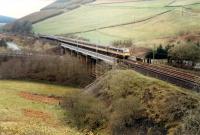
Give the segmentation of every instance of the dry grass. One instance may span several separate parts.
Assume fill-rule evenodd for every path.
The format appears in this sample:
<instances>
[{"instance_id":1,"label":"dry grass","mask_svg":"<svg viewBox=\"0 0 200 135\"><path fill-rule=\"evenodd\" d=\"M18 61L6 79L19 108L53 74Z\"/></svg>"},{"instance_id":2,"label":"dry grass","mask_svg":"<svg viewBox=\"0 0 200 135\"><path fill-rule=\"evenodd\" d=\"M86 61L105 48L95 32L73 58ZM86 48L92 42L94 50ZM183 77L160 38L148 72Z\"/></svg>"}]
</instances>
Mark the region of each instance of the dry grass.
<instances>
[{"instance_id":1,"label":"dry grass","mask_svg":"<svg viewBox=\"0 0 200 135\"><path fill-rule=\"evenodd\" d=\"M30 92L36 94L42 94L48 96L48 95L55 96L62 96L68 93L78 91L78 89L73 88L69 87L59 86L47 84L30 82L18 81L4 81L0 81L0 134L11 135L67 135L83 135L75 129L69 127L69 125L65 125L62 121L62 117L64 117L64 110L56 104L47 104L42 102L38 102L33 100L30 100L20 96L20 93L23 91Z\"/></svg>"},{"instance_id":2,"label":"dry grass","mask_svg":"<svg viewBox=\"0 0 200 135\"><path fill-rule=\"evenodd\" d=\"M152 126L158 124L169 132L173 132L172 129L177 128L181 123L183 118L188 115L187 112L196 109L199 105L200 100L200 96L198 93L183 89L159 80L146 77L135 72L130 70L115 70L117 71L112 71L108 73L105 77L96 82L89 88L85 91L90 93L97 97L111 106L117 101L121 99L125 99L131 96L134 98L138 98L140 103L144 106L145 112L140 113L146 116L149 120L153 120Z\"/></svg>"},{"instance_id":3,"label":"dry grass","mask_svg":"<svg viewBox=\"0 0 200 135\"><path fill-rule=\"evenodd\" d=\"M20 19L20 21L27 21L27 20L34 24L35 23L39 22L44 20L58 15L63 13L63 11L61 10L47 10L45 11L41 11L33 13Z\"/></svg>"}]
</instances>

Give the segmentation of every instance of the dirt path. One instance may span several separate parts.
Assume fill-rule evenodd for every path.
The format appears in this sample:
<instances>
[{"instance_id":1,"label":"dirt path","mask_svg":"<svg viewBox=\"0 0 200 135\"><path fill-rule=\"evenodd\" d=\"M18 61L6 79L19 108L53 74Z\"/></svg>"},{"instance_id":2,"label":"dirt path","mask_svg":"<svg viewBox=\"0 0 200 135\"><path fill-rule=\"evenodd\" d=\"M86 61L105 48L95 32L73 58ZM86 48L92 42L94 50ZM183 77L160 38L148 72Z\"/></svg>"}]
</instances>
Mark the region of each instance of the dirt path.
<instances>
[{"instance_id":1,"label":"dirt path","mask_svg":"<svg viewBox=\"0 0 200 135\"><path fill-rule=\"evenodd\" d=\"M20 91L19 96L28 100L37 101L35 102L40 102L44 103L49 104L59 105L62 100L61 98L54 97L50 97L42 95L35 94L27 92L21 92Z\"/></svg>"},{"instance_id":2,"label":"dirt path","mask_svg":"<svg viewBox=\"0 0 200 135\"><path fill-rule=\"evenodd\" d=\"M41 119L45 121L51 119L51 118L50 114L49 114L45 112L35 110L29 109L22 109L22 111L24 115L24 116L32 118L37 118Z\"/></svg>"}]
</instances>

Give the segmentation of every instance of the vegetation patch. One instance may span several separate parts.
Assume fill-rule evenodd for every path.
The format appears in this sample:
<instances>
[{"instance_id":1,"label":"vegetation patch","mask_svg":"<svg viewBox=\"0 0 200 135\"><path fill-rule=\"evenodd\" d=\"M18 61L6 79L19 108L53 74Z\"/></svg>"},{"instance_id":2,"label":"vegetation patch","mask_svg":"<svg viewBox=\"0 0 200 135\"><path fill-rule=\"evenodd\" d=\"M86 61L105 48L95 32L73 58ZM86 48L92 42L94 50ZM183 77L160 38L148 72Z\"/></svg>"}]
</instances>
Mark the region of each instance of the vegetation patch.
<instances>
[{"instance_id":1,"label":"vegetation patch","mask_svg":"<svg viewBox=\"0 0 200 135\"><path fill-rule=\"evenodd\" d=\"M50 84L32 82L24 81L13 81L3 80L5 81L0 80L0 134L9 135L84 135L76 130L78 129L73 128L68 124L64 124L63 121L65 111L59 105L55 104L48 104L41 102L37 102L27 99L20 97L21 90L28 93L32 93L40 95L45 95L45 97L58 97L63 96L68 93L72 93L78 91L78 89L71 87L54 85Z\"/></svg>"},{"instance_id":2,"label":"vegetation patch","mask_svg":"<svg viewBox=\"0 0 200 135\"><path fill-rule=\"evenodd\" d=\"M6 79L27 79L46 81L56 83L72 85L81 87L86 85L90 83L91 82L91 78L86 66L80 63L78 59L74 57L66 56L61 57L56 55L37 55L37 54L30 57L22 58L9 59L3 62L0 66L0 70L1 78Z\"/></svg>"},{"instance_id":3,"label":"vegetation patch","mask_svg":"<svg viewBox=\"0 0 200 135\"><path fill-rule=\"evenodd\" d=\"M11 32L17 34L26 34L24 35L28 34L32 34L33 33L32 30L32 23L29 21L20 21L18 20L12 23L10 23L4 26L3 31L6 32Z\"/></svg>"},{"instance_id":4,"label":"vegetation patch","mask_svg":"<svg viewBox=\"0 0 200 135\"><path fill-rule=\"evenodd\" d=\"M63 106L69 114L69 117L67 114L66 120L70 122L72 122L72 124L77 126L79 129L83 129L86 128L93 131L100 129L105 126L107 120L106 109L105 105L95 98L93 96L82 93L78 92L80 93L73 93L70 95L66 95L66 98L64 103Z\"/></svg>"},{"instance_id":5,"label":"vegetation patch","mask_svg":"<svg viewBox=\"0 0 200 135\"><path fill-rule=\"evenodd\" d=\"M180 66L183 67L183 66L194 67L199 61L200 63L200 46L199 42L195 44L195 43L188 42L186 43L180 44L174 47L169 50L169 57L170 59L175 61L174 65Z\"/></svg>"},{"instance_id":6,"label":"vegetation patch","mask_svg":"<svg viewBox=\"0 0 200 135\"><path fill-rule=\"evenodd\" d=\"M103 77L95 82L88 88L83 92L70 96L66 96L64 107L69 109L68 113L73 125L75 125L80 128L83 127L79 125L84 125L84 128L88 128L93 131L106 130L109 134L118 135L124 134L129 135L133 133L137 134L141 132L145 134L152 134L154 133L163 135L170 134L175 134L176 130L178 132L179 127L182 127L182 123L184 123L184 119L188 117L190 111L196 111L199 105L200 98L198 94L166 83L158 80L143 76L133 71L129 70L115 70L109 72ZM97 107L102 109L97 109Z\"/></svg>"}]
</instances>

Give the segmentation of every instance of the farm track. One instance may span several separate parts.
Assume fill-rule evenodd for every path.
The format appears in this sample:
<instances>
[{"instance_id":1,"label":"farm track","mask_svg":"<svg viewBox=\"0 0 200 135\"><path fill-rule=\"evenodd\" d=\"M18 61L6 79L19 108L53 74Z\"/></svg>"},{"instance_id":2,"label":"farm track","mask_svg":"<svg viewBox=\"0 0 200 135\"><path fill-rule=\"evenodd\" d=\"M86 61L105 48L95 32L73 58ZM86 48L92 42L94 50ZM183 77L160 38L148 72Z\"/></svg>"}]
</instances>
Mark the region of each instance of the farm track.
<instances>
[{"instance_id":1,"label":"farm track","mask_svg":"<svg viewBox=\"0 0 200 135\"><path fill-rule=\"evenodd\" d=\"M87 4L92 6L101 5L107 5L114 4L125 3L136 2L140 2L140 0L126 0L128 1L123 1L119 2L121 1L117 2L109 2L105 3L107 2L103 3L95 3Z\"/></svg>"},{"instance_id":2,"label":"farm track","mask_svg":"<svg viewBox=\"0 0 200 135\"><path fill-rule=\"evenodd\" d=\"M162 66L152 65L144 63L132 61L131 60L128 60L124 61L124 64L129 66L129 68L133 68L135 70L147 75L149 75L160 79L163 80L176 84L176 85L184 87L184 88L193 89L197 91L200 91L200 77L192 74L181 71L180 71L170 68Z\"/></svg>"},{"instance_id":3,"label":"farm track","mask_svg":"<svg viewBox=\"0 0 200 135\"><path fill-rule=\"evenodd\" d=\"M175 0L171 1L169 4L168 3L165 7L169 6L177 1Z\"/></svg>"},{"instance_id":4,"label":"farm track","mask_svg":"<svg viewBox=\"0 0 200 135\"><path fill-rule=\"evenodd\" d=\"M185 8L185 6L189 6L196 5L200 4L200 2L196 2L196 3L187 4L183 5L172 5L173 3L171 5L165 6L168 7L181 7Z\"/></svg>"}]
</instances>

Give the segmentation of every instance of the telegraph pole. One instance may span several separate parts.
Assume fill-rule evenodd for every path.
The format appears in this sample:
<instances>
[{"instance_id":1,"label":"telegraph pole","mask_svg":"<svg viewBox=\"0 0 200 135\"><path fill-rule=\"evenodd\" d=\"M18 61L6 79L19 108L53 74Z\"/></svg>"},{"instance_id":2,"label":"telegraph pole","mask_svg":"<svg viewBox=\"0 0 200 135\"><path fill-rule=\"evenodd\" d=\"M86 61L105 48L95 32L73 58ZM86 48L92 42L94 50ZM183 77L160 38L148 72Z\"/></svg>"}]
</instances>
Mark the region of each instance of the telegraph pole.
<instances>
[{"instance_id":1,"label":"telegraph pole","mask_svg":"<svg viewBox=\"0 0 200 135\"><path fill-rule=\"evenodd\" d=\"M154 43L153 52L153 62L155 58L155 45Z\"/></svg>"},{"instance_id":2,"label":"telegraph pole","mask_svg":"<svg viewBox=\"0 0 200 135\"><path fill-rule=\"evenodd\" d=\"M78 43L77 38L79 37L75 38L77 40L75 41L77 44L77 58L78 56Z\"/></svg>"},{"instance_id":3,"label":"telegraph pole","mask_svg":"<svg viewBox=\"0 0 200 135\"><path fill-rule=\"evenodd\" d=\"M181 12L181 16L183 16L183 7L182 5Z\"/></svg>"}]
</instances>

